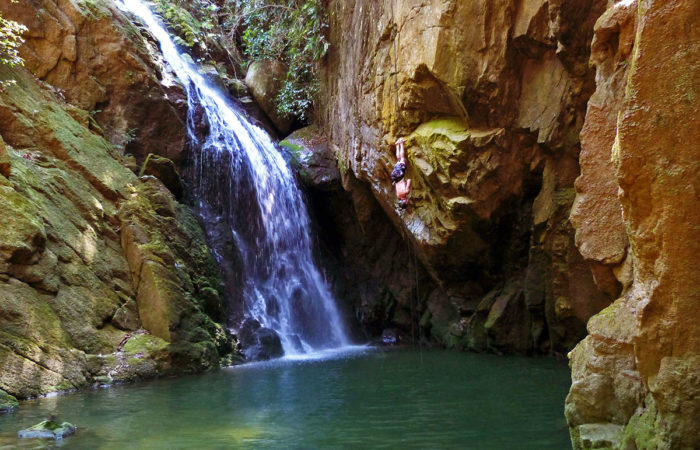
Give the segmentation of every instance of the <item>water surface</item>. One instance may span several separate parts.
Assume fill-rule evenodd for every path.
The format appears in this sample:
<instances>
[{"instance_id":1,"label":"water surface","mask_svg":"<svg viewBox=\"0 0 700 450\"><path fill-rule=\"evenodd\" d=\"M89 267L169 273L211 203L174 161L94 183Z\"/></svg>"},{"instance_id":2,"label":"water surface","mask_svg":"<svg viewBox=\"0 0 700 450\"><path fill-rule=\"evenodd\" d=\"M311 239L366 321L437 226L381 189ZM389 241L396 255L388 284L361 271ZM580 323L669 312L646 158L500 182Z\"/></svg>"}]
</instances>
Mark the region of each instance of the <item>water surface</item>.
<instances>
[{"instance_id":1,"label":"water surface","mask_svg":"<svg viewBox=\"0 0 700 450\"><path fill-rule=\"evenodd\" d=\"M571 448L562 408L570 380L566 362L544 358L501 357L441 351L396 350L390 351L364 349L350 351L324 359L297 359L239 366L204 375L118 386L23 402L18 412L0 417L0 448L46 448L55 445L67 448L113 449L132 448L164 449L207 448L453 448L480 449L563 449ZM35 424L50 414L57 414L60 420L70 421L79 427L78 434L55 444L39 440L17 440L14 436L18 430Z\"/></svg>"}]
</instances>

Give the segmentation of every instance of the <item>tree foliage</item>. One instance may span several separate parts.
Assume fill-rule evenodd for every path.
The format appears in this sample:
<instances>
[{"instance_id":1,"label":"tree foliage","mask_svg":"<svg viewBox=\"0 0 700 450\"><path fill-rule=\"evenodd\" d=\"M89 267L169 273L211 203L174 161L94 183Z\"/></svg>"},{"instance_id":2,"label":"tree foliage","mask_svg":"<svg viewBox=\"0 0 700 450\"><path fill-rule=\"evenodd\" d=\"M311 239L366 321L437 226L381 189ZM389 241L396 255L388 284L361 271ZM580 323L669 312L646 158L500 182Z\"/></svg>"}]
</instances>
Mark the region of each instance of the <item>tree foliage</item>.
<instances>
[{"instance_id":1,"label":"tree foliage","mask_svg":"<svg viewBox=\"0 0 700 450\"><path fill-rule=\"evenodd\" d=\"M19 54L19 48L24 41L22 35L27 29L25 26L17 22L3 18L0 13L0 64L10 65L8 66L23 65L24 61ZM13 79L8 81L0 81L0 87L5 87L13 83Z\"/></svg>"},{"instance_id":2,"label":"tree foliage","mask_svg":"<svg viewBox=\"0 0 700 450\"><path fill-rule=\"evenodd\" d=\"M278 110L284 115L307 119L313 105L313 100L318 90L317 64L320 59L325 55L329 45L326 37L327 19L325 10L318 0L238 0L238 15L230 15L228 28L240 34L244 54L251 60L276 59L288 64L288 70L278 99Z\"/></svg>"},{"instance_id":3,"label":"tree foliage","mask_svg":"<svg viewBox=\"0 0 700 450\"><path fill-rule=\"evenodd\" d=\"M317 66L319 61L325 54L329 46L326 35L328 26L326 12L319 0L156 0L159 10L177 36L178 44L206 52L210 50L207 43L217 41L217 45L232 50L229 54L238 55L236 63L243 65L252 61L272 59L285 63L288 67L281 91L277 99L279 112L288 117L296 117L304 121L308 119L313 107L313 100L318 90Z\"/></svg>"}]
</instances>

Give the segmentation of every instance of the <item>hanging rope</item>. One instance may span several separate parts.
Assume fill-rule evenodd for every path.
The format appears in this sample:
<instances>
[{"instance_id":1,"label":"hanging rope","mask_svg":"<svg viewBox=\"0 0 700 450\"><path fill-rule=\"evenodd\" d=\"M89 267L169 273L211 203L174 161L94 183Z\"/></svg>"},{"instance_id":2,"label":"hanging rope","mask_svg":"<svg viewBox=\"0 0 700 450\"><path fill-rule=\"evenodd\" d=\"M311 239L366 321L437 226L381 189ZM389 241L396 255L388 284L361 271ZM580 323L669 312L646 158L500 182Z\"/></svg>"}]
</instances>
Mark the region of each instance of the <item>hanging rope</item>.
<instances>
[{"instance_id":1,"label":"hanging rope","mask_svg":"<svg viewBox=\"0 0 700 450\"><path fill-rule=\"evenodd\" d=\"M410 239L408 237L408 230L402 229L403 238L407 245L409 259L408 275L413 283L410 294L410 308L412 344L415 346L416 336L416 305L419 295L418 272L417 256L413 250ZM395 18L395 8L394 4L395 0L390 0L392 25L395 27L395 34L393 42L394 56L394 78L396 125L397 134L399 133L400 109L398 74L398 44L397 42L400 38L399 26ZM423 361L421 332L419 323L418 326L418 339L421 361L421 365Z\"/></svg>"}]
</instances>

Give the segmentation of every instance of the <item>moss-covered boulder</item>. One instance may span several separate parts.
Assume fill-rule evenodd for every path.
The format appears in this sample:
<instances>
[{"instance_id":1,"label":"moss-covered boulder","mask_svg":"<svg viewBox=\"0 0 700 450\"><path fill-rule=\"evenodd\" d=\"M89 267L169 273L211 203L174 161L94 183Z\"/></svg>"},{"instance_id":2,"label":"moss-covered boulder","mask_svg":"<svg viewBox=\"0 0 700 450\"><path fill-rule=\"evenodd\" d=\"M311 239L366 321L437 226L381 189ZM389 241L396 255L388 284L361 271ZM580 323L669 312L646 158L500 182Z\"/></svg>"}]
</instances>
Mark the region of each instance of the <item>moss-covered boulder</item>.
<instances>
[{"instance_id":1,"label":"moss-covered boulder","mask_svg":"<svg viewBox=\"0 0 700 450\"><path fill-rule=\"evenodd\" d=\"M19 403L15 397L6 393L6 392L0 389L0 414L7 413L11 412L18 408Z\"/></svg>"},{"instance_id":2,"label":"moss-covered boulder","mask_svg":"<svg viewBox=\"0 0 700 450\"><path fill-rule=\"evenodd\" d=\"M331 151L325 138L317 126L310 126L294 132L280 142L280 146L287 150L292 158L292 165L299 175L303 183L307 186L322 190L332 190L340 187L340 174L335 156Z\"/></svg>"}]
</instances>

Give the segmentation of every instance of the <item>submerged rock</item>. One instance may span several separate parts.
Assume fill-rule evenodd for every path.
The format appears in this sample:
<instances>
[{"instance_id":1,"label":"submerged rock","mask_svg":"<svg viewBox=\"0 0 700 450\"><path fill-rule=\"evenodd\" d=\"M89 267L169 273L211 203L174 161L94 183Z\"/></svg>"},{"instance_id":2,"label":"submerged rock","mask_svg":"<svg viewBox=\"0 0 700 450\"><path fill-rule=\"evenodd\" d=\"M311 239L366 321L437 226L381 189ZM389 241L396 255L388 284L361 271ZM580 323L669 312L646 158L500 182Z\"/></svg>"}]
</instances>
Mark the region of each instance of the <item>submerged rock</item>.
<instances>
[{"instance_id":1,"label":"submerged rock","mask_svg":"<svg viewBox=\"0 0 700 450\"><path fill-rule=\"evenodd\" d=\"M45 420L27 429L19 431L17 436L21 439L42 438L46 438L60 440L75 433L78 428L69 422L64 422L59 425L58 423L52 420Z\"/></svg>"}]
</instances>

